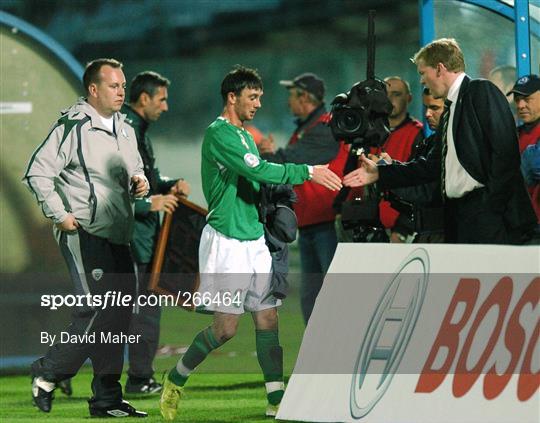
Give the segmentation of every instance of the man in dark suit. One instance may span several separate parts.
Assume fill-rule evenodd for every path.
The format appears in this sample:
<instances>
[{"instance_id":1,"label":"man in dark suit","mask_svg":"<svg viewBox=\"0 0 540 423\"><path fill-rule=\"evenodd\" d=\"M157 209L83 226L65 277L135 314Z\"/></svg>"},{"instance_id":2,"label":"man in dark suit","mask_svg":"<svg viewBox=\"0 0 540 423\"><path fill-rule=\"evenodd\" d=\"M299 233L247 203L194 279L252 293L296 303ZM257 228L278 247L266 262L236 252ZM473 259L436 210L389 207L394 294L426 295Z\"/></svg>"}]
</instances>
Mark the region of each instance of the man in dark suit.
<instances>
[{"instance_id":1,"label":"man in dark suit","mask_svg":"<svg viewBox=\"0 0 540 423\"><path fill-rule=\"evenodd\" d=\"M413 60L421 77L421 83L428 87L435 97L446 98L445 109L438 131L440 141L427 157L415 160L407 164L378 165L362 156L362 166L344 177L344 185L353 187L369 184L378 181L381 188L393 188L420 184L439 179L441 183L441 193L445 206L445 238L448 243L518 244L524 242L534 225L535 219L520 171L520 162L517 138L514 122L507 100L494 84L486 80L472 80L466 74L463 54L456 40L443 38L430 43L416 53Z\"/></svg>"}]
</instances>

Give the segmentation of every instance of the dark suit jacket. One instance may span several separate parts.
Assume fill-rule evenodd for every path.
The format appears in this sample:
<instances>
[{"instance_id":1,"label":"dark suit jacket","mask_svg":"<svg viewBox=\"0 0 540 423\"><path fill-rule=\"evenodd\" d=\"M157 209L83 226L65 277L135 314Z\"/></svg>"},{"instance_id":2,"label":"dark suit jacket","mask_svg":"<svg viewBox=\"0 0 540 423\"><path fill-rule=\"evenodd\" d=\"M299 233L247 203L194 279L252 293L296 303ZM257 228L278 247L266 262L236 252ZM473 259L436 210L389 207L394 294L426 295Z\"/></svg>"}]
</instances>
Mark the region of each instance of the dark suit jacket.
<instances>
[{"instance_id":1,"label":"dark suit jacket","mask_svg":"<svg viewBox=\"0 0 540 423\"><path fill-rule=\"evenodd\" d=\"M479 79L471 80L467 75L461 85L454 114L452 131L459 162L471 176L486 187L485 201L493 212L502 214L509 230L513 238L529 231L534 227L535 218L520 170L520 160L517 133L512 115L506 99L496 86L487 80ZM397 164L379 167L379 183L382 188L392 188L419 184L440 179L441 167L441 142L437 142L435 147L428 156L405 164Z\"/></svg>"}]
</instances>

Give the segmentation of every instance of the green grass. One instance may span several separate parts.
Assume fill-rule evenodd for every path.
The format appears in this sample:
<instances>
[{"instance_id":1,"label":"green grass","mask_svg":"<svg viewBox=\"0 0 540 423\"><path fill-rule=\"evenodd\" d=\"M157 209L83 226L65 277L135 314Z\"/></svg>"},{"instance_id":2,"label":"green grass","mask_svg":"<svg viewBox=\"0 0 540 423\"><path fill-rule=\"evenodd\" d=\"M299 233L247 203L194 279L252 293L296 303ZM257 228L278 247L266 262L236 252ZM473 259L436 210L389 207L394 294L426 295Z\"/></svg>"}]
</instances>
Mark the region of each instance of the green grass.
<instances>
[{"instance_id":1,"label":"green grass","mask_svg":"<svg viewBox=\"0 0 540 423\"><path fill-rule=\"evenodd\" d=\"M182 399L176 421L181 422L256 422L269 421L264 415L266 404L264 386L259 375L217 374L200 374L192 377L186 390L186 397ZM86 400L90 397L90 383L92 375L86 370L73 379L74 396L68 398L59 392L55 392L52 412L48 414L39 411L30 405L30 387L29 378L25 376L17 376L3 377L0 386L0 422L26 422L45 421L65 423L87 421L89 414ZM149 417L145 422L162 422L158 406L159 396L143 397L126 397L138 409L148 412ZM139 419L127 419L121 421L130 421Z\"/></svg>"},{"instance_id":2,"label":"green grass","mask_svg":"<svg viewBox=\"0 0 540 423\"><path fill-rule=\"evenodd\" d=\"M236 337L217 351L213 352L191 377L186 387L186 398L182 400L176 422L249 422L272 421L264 416L266 401L264 385L255 353L254 327L250 315L243 315ZM91 395L90 384L92 376L90 366L85 366L73 380L74 395L69 398L56 391L52 412L48 414L39 411L31 405L30 380L28 374L0 377L0 422L32 422L51 421L65 423L87 421L89 416L87 400ZM195 334L200 330L211 323L211 316L187 312L180 309L164 308L163 312L160 344L180 347L189 345ZM298 303L298 296L294 290L279 310L280 322L280 338L284 351L284 366L286 375L290 374L294 366L304 329ZM150 418L143 420L149 422L162 422L158 406L159 396L143 397L125 397L138 409L148 412ZM176 354L170 356L162 355L155 359L156 376L159 380L163 372L175 365L180 355ZM122 386L125 382L125 373L122 378Z\"/></svg>"}]
</instances>

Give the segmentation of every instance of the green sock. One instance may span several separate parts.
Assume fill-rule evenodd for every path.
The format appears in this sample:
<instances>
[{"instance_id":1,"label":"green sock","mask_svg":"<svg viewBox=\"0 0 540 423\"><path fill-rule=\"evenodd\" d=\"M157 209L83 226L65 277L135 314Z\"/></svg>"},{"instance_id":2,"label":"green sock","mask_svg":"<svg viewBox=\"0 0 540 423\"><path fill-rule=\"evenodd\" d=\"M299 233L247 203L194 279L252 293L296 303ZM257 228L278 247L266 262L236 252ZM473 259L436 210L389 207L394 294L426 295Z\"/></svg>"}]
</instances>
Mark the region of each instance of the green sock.
<instances>
[{"instance_id":1,"label":"green sock","mask_svg":"<svg viewBox=\"0 0 540 423\"><path fill-rule=\"evenodd\" d=\"M180 386L184 386L188 378L188 376L184 376L179 373L176 367L173 367L170 371L168 375L168 379L176 385Z\"/></svg>"},{"instance_id":2,"label":"green sock","mask_svg":"<svg viewBox=\"0 0 540 423\"><path fill-rule=\"evenodd\" d=\"M267 398L270 404L275 405L280 403L284 393L282 386L271 382L283 382L283 351L279 343L278 330L256 330L256 348L258 361L263 373L267 388ZM268 389L269 386L274 386L270 389ZM275 386L281 386L278 388Z\"/></svg>"},{"instance_id":3,"label":"green sock","mask_svg":"<svg viewBox=\"0 0 540 423\"><path fill-rule=\"evenodd\" d=\"M175 368L171 369L168 376L171 381L177 385L184 386L188 379L190 374L206 357L211 351L217 348L221 345L216 339L210 327L208 327L197 334L184 356L178 362Z\"/></svg>"},{"instance_id":4,"label":"green sock","mask_svg":"<svg viewBox=\"0 0 540 423\"><path fill-rule=\"evenodd\" d=\"M211 351L217 348L221 345L214 335L212 331L211 327L207 327L196 335L192 343L183 357L182 362L185 367L192 370L196 368L207 356Z\"/></svg>"}]
</instances>

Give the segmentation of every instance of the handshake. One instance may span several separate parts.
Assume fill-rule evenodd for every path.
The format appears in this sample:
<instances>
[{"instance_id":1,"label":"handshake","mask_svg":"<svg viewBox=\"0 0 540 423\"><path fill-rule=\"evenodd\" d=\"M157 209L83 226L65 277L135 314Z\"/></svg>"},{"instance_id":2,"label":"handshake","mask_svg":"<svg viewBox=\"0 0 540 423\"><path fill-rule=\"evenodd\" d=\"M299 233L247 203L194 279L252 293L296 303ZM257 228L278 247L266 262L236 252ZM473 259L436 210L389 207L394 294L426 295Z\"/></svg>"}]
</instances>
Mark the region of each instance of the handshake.
<instances>
[{"instance_id":1,"label":"handshake","mask_svg":"<svg viewBox=\"0 0 540 423\"><path fill-rule=\"evenodd\" d=\"M369 158L362 154L358 160L359 167L353 171L344 176L343 181L343 185L353 188L373 184L379 179L379 173L377 164L382 164L383 162L387 164L392 164L392 159L387 153L383 153L379 156L369 155Z\"/></svg>"},{"instance_id":2,"label":"handshake","mask_svg":"<svg viewBox=\"0 0 540 423\"><path fill-rule=\"evenodd\" d=\"M313 167L313 174L312 181L333 190L339 190L343 186L354 188L372 184L379 179L379 172L377 166L378 163L385 162L387 165L393 163L391 158L387 153L383 153L379 156L369 155L369 158L364 155L359 156L359 167L353 171L344 176L342 181L335 173L328 169L328 165L319 165Z\"/></svg>"},{"instance_id":3,"label":"handshake","mask_svg":"<svg viewBox=\"0 0 540 423\"><path fill-rule=\"evenodd\" d=\"M362 183L365 178L359 179L359 174L363 173L362 168L364 165L360 162L358 163L362 166L345 176L342 182L341 178L328 168L328 165L317 165L313 166L313 173L311 176L311 181L321 185L333 191L340 190L343 185L351 187L356 187L361 186L375 182L376 179L370 182ZM276 146L272 134L270 134L266 137L262 137L257 146L261 154L274 154L276 150ZM378 178L378 174L375 161L384 160L390 164L392 160L388 154L382 153L381 157L377 157L370 155L370 160L361 155L359 161L364 157L370 165L373 165Z\"/></svg>"},{"instance_id":4,"label":"handshake","mask_svg":"<svg viewBox=\"0 0 540 423\"><path fill-rule=\"evenodd\" d=\"M312 172L310 180L315 183L324 186L332 191L341 190L342 186L341 178L328 168L329 165L317 165L312 167Z\"/></svg>"}]
</instances>

